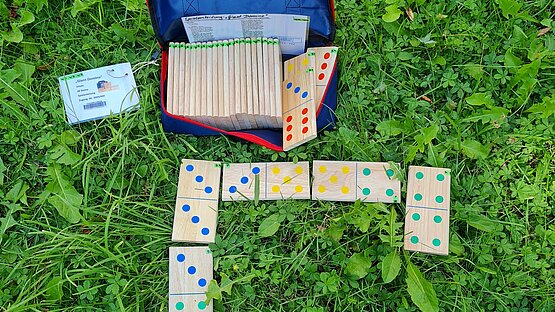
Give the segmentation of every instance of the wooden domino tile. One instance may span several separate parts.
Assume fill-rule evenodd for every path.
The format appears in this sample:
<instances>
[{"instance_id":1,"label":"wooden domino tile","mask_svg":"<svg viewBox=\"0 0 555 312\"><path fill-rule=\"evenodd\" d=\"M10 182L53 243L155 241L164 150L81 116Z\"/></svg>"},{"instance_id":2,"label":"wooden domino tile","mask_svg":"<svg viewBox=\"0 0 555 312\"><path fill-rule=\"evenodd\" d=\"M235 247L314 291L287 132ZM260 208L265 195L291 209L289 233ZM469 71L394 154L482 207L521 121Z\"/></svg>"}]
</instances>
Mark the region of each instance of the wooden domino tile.
<instances>
[{"instance_id":1,"label":"wooden domino tile","mask_svg":"<svg viewBox=\"0 0 555 312\"><path fill-rule=\"evenodd\" d=\"M315 99L316 110L318 110L323 102L325 98L326 92L334 70L336 66L337 61L338 47L318 47L316 48L310 48L307 50L315 53L315 58L316 62L315 66L316 84L316 101Z\"/></svg>"},{"instance_id":2,"label":"wooden domino tile","mask_svg":"<svg viewBox=\"0 0 555 312\"><path fill-rule=\"evenodd\" d=\"M175 114L174 101L173 94L174 86L177 82L174 76L174 64L179 64L179 60L175 61L174 62L176 51L175 43L170 42L168 52L168 71L166 85L167 86L166 91L167 98L166 103L166 108L169 114Z\"/></svg>"},{"instance_id":3,"label":"wooden domino tile","mask_svg":"<svg viewBox=\"0 0 555 312\"><path fill-rule=\"evenodd\" d=\"M217 221L221 167L219 162L192 160L183 160L180 170L172 237L172 241L203 243L214 243Z\"/></svg>"},{"instance_id":4,"label":"wooden domino tile","mask_svg":"<svg viewBox=\"0 0 555 312\"><path fill-rule=\"evenodd\" d=\"M230 164L224 165L223 176L222 197L222 201L253 200L257 188L259 191L259 200L303 199L310 199L309 170L309 162L304 162L292 163L277 162L273 163Z\"/></svg>"},{"instance_id":5,"label":"wooden domino tile","mask_svg":"<svg viewBox=\"0 0 555 312\"><path fill-rule=\"evenodd\" d=\"M427 253L447 255L449 250L449 225L450 203L450 169L412 166L409 167L407 188L406 205L405 231L404 246L405 250L417 251Z\"/></svg>"},{"instance_id":6,"label":"wooden domino tile","mask_svg":"<svg viewBox=\"0 0 555 312\"><path fill-rule=\"evenodd\" d=\"M284 63L284 79L282 87L282 95L283 107L282 111L283 117L283 150L287 151L317 137L316 114L314 102L315 98L314 53L305 53L289 60Z\"/></svg>"},{"instance_id":7,"label":"wooden domino tile","mask_svg":"<svg viewBox=\"0 0 555 312\"><path fill-rule=\"evenodd\" d=\"M169 311L213 311L213 305L211 300L207 305L205 301L207 298L205 293L211 280L213 279L213 259L211 251L208 247L169 247Z\"/></svg>"},{"instance_id":8,"label":"wooden domino tile","mask_svg":"<svg viewBox=\"0 0 555 312\"><path fill-rule=\"evenodd\" d=\"M313 177L312 200L343 201L353 202L359 200L363 202L377 202L394 203L399 202L401 185L389 163L377 162L353 162L331 161L313 161Z\"/></svg>"}]
</instances>

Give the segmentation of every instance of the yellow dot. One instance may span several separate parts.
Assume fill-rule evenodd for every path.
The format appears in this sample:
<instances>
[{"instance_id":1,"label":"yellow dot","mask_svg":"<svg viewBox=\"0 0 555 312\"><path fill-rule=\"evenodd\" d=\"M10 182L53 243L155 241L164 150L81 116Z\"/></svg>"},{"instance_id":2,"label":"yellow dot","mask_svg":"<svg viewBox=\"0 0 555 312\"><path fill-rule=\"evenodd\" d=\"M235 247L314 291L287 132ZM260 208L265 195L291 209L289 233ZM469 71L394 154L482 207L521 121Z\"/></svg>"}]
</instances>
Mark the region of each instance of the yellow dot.
<instances>
[{"instance_id":1,"label":"yellow dot","mask_svg":"<svg viewBox=\"0 0 555 312\"><path fill-rule=\"evenodd\" d=\"M319 170L321 173L325 173L327 170L326 166L321 166L320 165Z\"/></svg>"},{"instance_id":2,"label":"yellow dot","mask_svg":"<svg viewBox=\"0 0 555 312\"><path fill-rule=\"evenodd\" d=\"M274 167L272 170L273 173L277 175L278 174L280 173L280 169L278 167Z\"/></svg>"},{"instance_id":3,"label":"yellow dot","mask_svg":"<svg viewBox=\"0 0 555 312\"><path fill-rule=\"evenodd\" d=\"M341 192L344 194L348 194L349 192L349 188L347 186L343 186L341 189Z\"/></svg>"},{"instance_id":4,"label":"yellow dot","mask_svg":"<svg viewBox=\"0 0 555 312\"><path fill-rule=\"evenodd\" d=\"M342 166L342 171L344 174L348 174L350 172L350 168L346 166L344 166L343 168Z\"/></svg>"},{"instance_id":5,"label":"yellow dot","mask_svg":"<svg viewBox=\"0 0 555 312\"><path fill-rule=\"evenodd\" d=\"M286 184L287 184L291 182L292 178L290 176L286 176L285 178L284 176L283 183Z\"/></svg>"},{"instance_id":6,"label":"yellow dot","mask_svg":"<svg viewBox=\"0 0 555 312\"><path fill-rule=\"evenodd\" d=\"M302 174L303 172L303 168L299 166L295 168L295 173L298 174Z\"/></svg>"},{"instance_id":7,"label":"yellow dot","mask_svg":"<svg viewBox=\"0 0 555 312\"><path fill-rule=\"evenodd\" d=\"M321 194L322 193L326 191L326 187L324 185L320 185L318 188L318 190Z\"/></svg>"},{"instance_id":8,"label":"yellow dot","mask_svg":"<svg viewBox=\"0 0 555 312\"><path fill-rule=\"evenodd\" d=\"M296 75L300 74L300 70L297 70L295 74Z\"/></svg>"},{"instance_id":9,"label":"yellow dot","mask_svg":"<svg viewBox=\"0 0 555 312\"><path fill-rule=\"evenodd\" d=\"M306 64L307 66L309 62L308 58L304 58L302 62L302 64L306 66Z\"/></svg>"},{"instance_id":10,"label":"yellow dot","mask_svg":"<svg viewBox=\"0 0 555 312\"><path fill-rule=\"evenodd\" d=\"M280 187L278 185L274 185L272 188L272 192L277 193L280 191Z\"/></svg>"},{"instance_id":11,"label":"yellow dot","mask_svg":"<svg viewBox=\"0 0 555 312\"><path fill-rule=\"evenodd\" d=\"M337 176L333 175L330 177L330 182L333 183L337 183L338 179Z\"/></svg>"},{"instance_id":12,"label":"yellow dot","mask_svg":"<svg viewBox=\"0 0 555 312\"><path fill-rule=\"evenodd\" d=\"M294 69L294 65L293 64L289 64L288 67L288 72L290 72Z\"/></svg>"},{"instance_id":13,"label":"yellow dot","mask_svg":"<svg viewBox=\"0 0 555 312\"><path fill-rule=\"evenodd\" d=\"M298 184L295 188L295 190L298 194L299 193L303 191L303 187L299 185Z\"/></svg>"}]
</instances>

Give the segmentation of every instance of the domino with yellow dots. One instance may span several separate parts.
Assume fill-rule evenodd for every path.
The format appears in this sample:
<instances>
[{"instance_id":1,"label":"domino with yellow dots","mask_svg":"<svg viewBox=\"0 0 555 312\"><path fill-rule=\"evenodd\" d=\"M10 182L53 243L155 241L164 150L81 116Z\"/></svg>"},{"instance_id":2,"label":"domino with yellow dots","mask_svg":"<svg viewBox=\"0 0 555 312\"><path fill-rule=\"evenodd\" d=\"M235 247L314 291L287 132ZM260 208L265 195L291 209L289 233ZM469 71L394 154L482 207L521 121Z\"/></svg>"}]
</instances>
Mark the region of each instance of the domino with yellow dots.
<instances>
[{"instance_id":1,"label":"domino with yellow dots","mask_svg":"<svg viewBox=\"0 0 555 312\"><path fill-rule=\"evenodd\" d=\"M290 163L286 162L273 162L271 163L256 163L242 164L236 163L224 165L223 176L222 197L222 201L254 200L258 192L258 200L265 200L296 199L310 199L309 170L309 162Z\"/></svg>"},{"instance_id":2,"label":"domino with yellow dots","mask_svg":"<svg viewBox=\"0 0 555 312\"><path fill-rule=\"evenodd\" d=\"M312 200L341 201L353 202L357 200L364 202L373 202L396 203L400 202L400 194L401 184L396 172L389 163L381 162L353 162L331 161L313 161L313 177Z\"/></svg>"}]
</instances>

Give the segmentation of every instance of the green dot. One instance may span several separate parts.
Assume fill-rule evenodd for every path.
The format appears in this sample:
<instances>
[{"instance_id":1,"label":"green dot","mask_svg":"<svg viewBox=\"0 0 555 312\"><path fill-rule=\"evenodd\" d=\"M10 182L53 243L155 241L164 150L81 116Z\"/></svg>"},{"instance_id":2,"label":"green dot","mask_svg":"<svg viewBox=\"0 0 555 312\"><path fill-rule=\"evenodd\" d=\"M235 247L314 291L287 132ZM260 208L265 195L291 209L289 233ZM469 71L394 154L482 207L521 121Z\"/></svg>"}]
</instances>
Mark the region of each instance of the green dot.
<instances>
[{"instance_id":1,"label":"green dot","mask_svg":"<svg viewBox=\"0 0 555 312\"><path fill-rule=\"evenodd\" d=\"M386 172L388 177L392 177L394 175L394 171L392 169L388 169Z\"/></svg>"},{"instance_id":2,"label":"green dot","mask_svg":"<svg viewBox=\"0 0 555 312\"><path fill-rule=\"evenodd\" d=\"M394 195L394 191L391 189L387 189L386 191L386 195L388 196L392 196Z\"/></svg>"},{"instance_id":3,"label":"green dot","mask_svg":"<svg viewBox=\"0 0 555 312\"><path fill-rule=\"evenodd\" d=\"M413 236L410 238L411 242L411 243L416 244L420 241L419 240L417 236Z\"/></svg>"},{"instance_id":4,"label":"green dot","mask_svg":"<svg viewBox=\"0 0 555 312\"><path fill-rule=\"evenodd\" d=\"M434 217L434 222L437 223L441 223L442 219L441 216L437 215Z\"/></svg>"},{"instance_id":5,"label":"green dot","mask_svg":"<svg viewBox=\"0 0 555 312\"><path fill-rule=\"evenodd\" d=\"M362 191L363 194L366 195L366 196L370 194L370 189L368 188L364 188Z\"/></svg>"},{"instance_id":6,"label":"green dot","mask_svg":"<svg viewBox=\"0 0 555 312\"><path fill-rule=\"evenodd\" d=\"M443 203L444 199L442 196L438 195L435 199L437 203Z\"/></svg>"},{"instance_id":7,"label":"green dot","mask_svg":"<svg viewBox=\"0 0 555 312\"><path fill-rule=\"evenodd\" d=\"M198 307L200 310L204 310L206 307L206 303L202 301L198 303Z\"/></svg>"},{"instance_id":8,"label":"green dot","mask_svg":"<svg viewBox=\"0 0 555 312\"><path fill-rule=\"evenodd\" d=\"M417 172L416 174L416 178L419 179L423 179L424 175L422 172Z\"/></svg>"},{"instance_id":9,"label":"green dot","mask_svg":"<svg viewBox=\"0 0 555 312\"><path fill-rule=\"evenodd\" d=\"M420 214L416 213L414 213L412 214L412 218L415 222L416 221L420 220Z\"/></svg>"},{"instance_id":10,"label":"green dot","mask_svg":"<svg viewBox=\"0 0 555 312\"><path fill-rule=\"evenodd\" d=\"M422 200L423 197L422 196L420 193L416 193L414 196L414 198L417 202L418 201Z\"/></svg>"},{"instance_id":11,"label":"green dot","mask_svg":"<svg viewBox=\"0 0 555 312\"><path fill-rule=\"evenodd\" d=\"M433 239L432 244L437 247L438 246L441 244L440 240L436 238L437 239Z\"/></svg>"},{"instance_id":12,"label":"green dot","mask_svg":"<svg viewBox=\"0 0 555 312\"><path fill-rule=\"evenodd\" d=\"M178 302L176 305L176 309L179 310L183 310L184 308L184 303L182 302Z\"/></svg>"},{"instance_id":13,"label":"green dot","mask_svg":"<svg viewBox=\"0 0 555 312\"><path fill-rule=\"evenodd\" d=\"M445 177L443 174L438 174L436 177L439 182L444 181Z\"/></svg>"},{"instance_id":14,"label":"green dot","mask_svg":"<svg viewBox=\"0 0 555 312\"><path fill-rule=\"evenodd\" d=\"M363 173L365 176L369 176L371 174L371 170L369 168L365 168L363 171Z\"/></svg>"}]
</instances>

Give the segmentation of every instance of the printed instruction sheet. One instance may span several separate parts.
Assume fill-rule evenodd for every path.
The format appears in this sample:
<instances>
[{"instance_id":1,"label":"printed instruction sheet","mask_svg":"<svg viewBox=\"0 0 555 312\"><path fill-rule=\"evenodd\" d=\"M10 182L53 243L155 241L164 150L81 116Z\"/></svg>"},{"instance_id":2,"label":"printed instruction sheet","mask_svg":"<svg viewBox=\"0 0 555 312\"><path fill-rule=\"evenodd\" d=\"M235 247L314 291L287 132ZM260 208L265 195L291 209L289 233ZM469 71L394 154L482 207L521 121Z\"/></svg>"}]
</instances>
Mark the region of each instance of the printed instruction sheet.
<instances>
[{"instance_id":1,"label":"printed instruction sheet","mask_svg":"<svg viewBox=\"0 0 555 312\"><path fill-rule=\"evenodd\" d=\"M228 14L224 15L208 15L185 17L181 17L190 42L198 42L230 39L235 38L247 38L264 37L279 38L282 54L297 55L304 53L309 27L310 17L301 15L273 14Z\"/></svg>"},{"instance_id":2,"label":"printed instruction sheet","mask_svg":"<svg viewBox=\"0 0 555 312\"><path fill-rule=\"evenodd\" d=\"M58 78L67 118L69 124L75 124L102 118L138 107L139 97L135 81L130 63L123 63L112 65L63 76Z\"/></svg>"}]
</instances>

